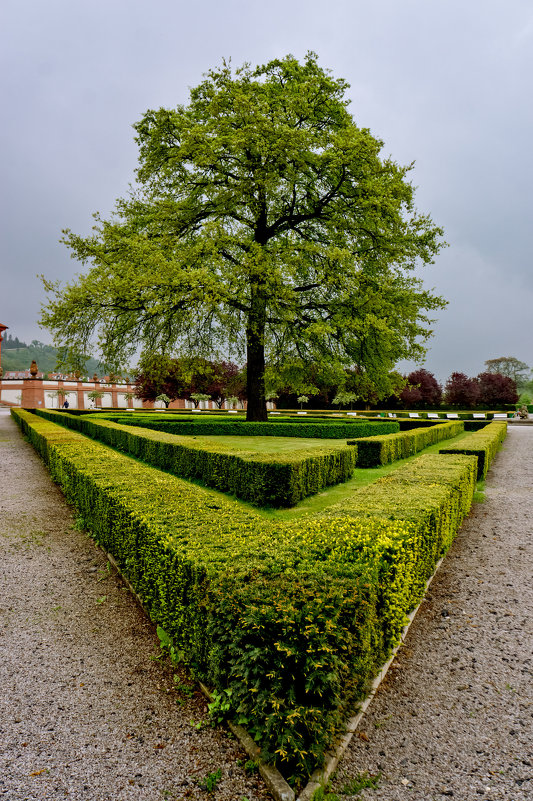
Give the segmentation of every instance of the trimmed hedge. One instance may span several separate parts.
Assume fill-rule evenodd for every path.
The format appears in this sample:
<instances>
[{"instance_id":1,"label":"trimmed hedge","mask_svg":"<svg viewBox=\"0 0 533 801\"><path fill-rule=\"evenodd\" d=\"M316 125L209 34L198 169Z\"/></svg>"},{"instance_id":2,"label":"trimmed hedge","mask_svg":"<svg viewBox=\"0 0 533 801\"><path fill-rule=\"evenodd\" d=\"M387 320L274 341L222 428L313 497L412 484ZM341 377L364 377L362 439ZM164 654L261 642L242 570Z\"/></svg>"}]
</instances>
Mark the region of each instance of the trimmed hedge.
<instances>
[{"instance_id":1,"label":"trimmed hedge","mask_svg":"<svg viewBox=\"0 0 533 801\"><path fill-rule=\"evenodd\" d=\"M75 504L97 542L112 554L141 597L153 620L163 627L195 673L230 701L232 716L255 736L264 759L274 761L297 787L320 764L354 703L364 697L370 684L398 640L407 614L421 599L426 581L470 506L475 483L476 460L470 456L424 456L354 494L349 502L292 523L269 521L203 489L142 464L80 434L21 410L11 412L41 455L70 502Z\"/></svg>"},{"instance_id":2,"label":"trimmed hedge","mask_svg":"<svg viewBox=\"0 0 533 801\"><path fill-rule=\"evenodd\" d=\"M456 436L464 430L464 425L462 421L452 421L444 423L383 436L359 439L355 442L348 440L348 445L357 444L358 452L357 467L373 467L390 463L413 455L425 448L440 441Z\"/></svg>"},{"instance_id":3,"label":"trimmed hedge","mask_svg":"<svg viewBox=\"0 0 533 801\"><path fill-rule=\"evenodd\" d=\"M36 414L87 435L158 468L184 478L201 480L210 487L225 492L234 493L236 497L260 506L288 507L328 486L343 482L351 478L357 459L357 449L327 446L320 446L293 454L261 454L251 451L237 451L230 445L209 443L191 438L181 437L155 430L134 429L101 417L74 416L51 410L37 410Z\"/></svg>"},{"instance_id":4,"label":"trimmed hedge","mask_svg":"<svg viewBox=\"0 0 533 801\"><path fill-rule=\"evenodd\" d=\"M478 462L478 468L477 475L478 479L484 479L493 460L502 443L505 438L507 431L507 424L504 420L490 423L481 430L470 435L464 442L448 448L443 448L439 450L439 454L463 454L476 455Z\"/></svg>"},{"instance_id":5,"label":"trimmed hedge","mask_svg":"<svg viewBox=\"0 0 533 801\"><path fill-rule=\"evenodd\" d=\"M125 425L136 426L183 436L269 436L342 439L372 436L376 434L387 434L399 431L399 425L396 421L373 422L368 421L362 422L326 421L301 422L298 418L263 422L250 422L222 417L215 419L180 419L176 417L163 416L152 418L145 414L138 416L133 413L121 415L106 414L105 419ZM98 414L90 419L102 419L102 415Z\"/></svg>"}]
</instances>

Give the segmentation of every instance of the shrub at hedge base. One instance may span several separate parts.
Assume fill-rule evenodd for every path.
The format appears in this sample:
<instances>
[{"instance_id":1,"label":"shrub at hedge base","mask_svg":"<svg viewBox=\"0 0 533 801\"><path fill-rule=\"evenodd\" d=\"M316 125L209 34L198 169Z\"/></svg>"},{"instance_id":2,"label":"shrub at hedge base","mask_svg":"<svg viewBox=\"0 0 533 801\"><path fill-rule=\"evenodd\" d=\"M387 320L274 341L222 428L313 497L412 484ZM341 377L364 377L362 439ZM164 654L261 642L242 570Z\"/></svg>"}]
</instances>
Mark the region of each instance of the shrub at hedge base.
<instances>
[{"instance_id":1,"label":"shrub at hedge base","mask_svg":"<svg viewBox=\"0 0 533 801\"><path fill-rule=\"evenodd\" d=\"M505 438L507 431L507 422L492 422L477 432L472 434L462 443L438 450L440 454L464 454L475 455L478 460L478 479L484 479L493 460L502 443Z\"/></svg>"},{"instance_id":2,"label":"shrub at hedge base","mask_svg":"<svg viewBox=\"0 0 533 801\"><path fill-rule=\"evenodd\" d=\"M325 487L347 481L352 475L357 459L357 449L327 446L316 447L307 452L300 450L294 454L264 454L243 450L235 452L231 445L207 443L188 437L181 437L155 430L141 430L100 418L75 416L51 410L36 410L39 416L81 432L160 469L164 469L180 477L201 480L214 489L235 494L239 498L260 506L292 507L302 499L318 492Z\"/></svg>"},{"instance_id":3,"label":"shrub at hedge base","mask_svg":"<svg viewBox=\"0 0 533 801\"><path fill-rule=\"evenodd\" d=\"M164 628L195 673L230 699L232 716L255 736L264 759L274 761L296 786L323 762L325 752L342 728L342 720L362 697L399 638L407 614L421 599L425 582L469 507L474 489L476 462L474 456L424 456L374 484L354 493L349 502L291 523L269 521L203 489L142 464L103 445L23 411L14 410L15 417L48 464L52 475L83 517L97 542L113 555L143 601L153 620Z\"/></svg>"},{"instance_id":4,"label":"shrub at hedge base","mask_svg":"<svg viewBox=\"0 0 533 801\"><path fill-rule=\"evenodd\" d=\"M353 442L349 439L348 444L356 444L358 448L357 467L374 467L387 464L413 455L427 447L440 441L454 437L461 433L464 429L464 422L456 421L385 435L359 439Z\"/></svg>"}]
</instances>

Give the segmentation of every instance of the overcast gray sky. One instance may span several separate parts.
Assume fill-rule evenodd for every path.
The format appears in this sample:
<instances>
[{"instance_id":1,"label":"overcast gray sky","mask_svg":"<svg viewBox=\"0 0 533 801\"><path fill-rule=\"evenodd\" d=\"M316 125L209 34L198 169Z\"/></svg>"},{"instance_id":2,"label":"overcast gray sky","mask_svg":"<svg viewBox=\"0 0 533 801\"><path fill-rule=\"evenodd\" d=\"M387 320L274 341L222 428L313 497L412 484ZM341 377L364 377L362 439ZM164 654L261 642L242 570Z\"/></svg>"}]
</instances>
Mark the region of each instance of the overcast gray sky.
<instances>
[{"instance_id":1,"label":"overcast gray sky","mask_svg":"<svg viewBox=\"0 0 533 801\"><path fill-rule=\"evenodd\" d=\"M444 381L455 369L476 376L487 359L509 354L533 365L532 187L533 183L533 3L529 0L289 0L202 0L89 0L2 0L0 7L2 206L0 211L1 241L0 321L22 340L52 341L36 323L44 295L37 273L66 281L82 269L59 241L62 227L81 234L90 232L93 211L108 213L133 179L138 157L131 127L148 108L171 107L188 100L188 88L199 84L203 73L230 57L234 65L260 63L291 53L300 58L314 49L322 65L350 83L351 112L357 122L385 141L384 154L403 164L417 161L411 178L417 187L417 206L441 226L450 245L424 273L424 283L449 300L448 308L438 315L425 366Z\"/></svg>"}]
</instances>

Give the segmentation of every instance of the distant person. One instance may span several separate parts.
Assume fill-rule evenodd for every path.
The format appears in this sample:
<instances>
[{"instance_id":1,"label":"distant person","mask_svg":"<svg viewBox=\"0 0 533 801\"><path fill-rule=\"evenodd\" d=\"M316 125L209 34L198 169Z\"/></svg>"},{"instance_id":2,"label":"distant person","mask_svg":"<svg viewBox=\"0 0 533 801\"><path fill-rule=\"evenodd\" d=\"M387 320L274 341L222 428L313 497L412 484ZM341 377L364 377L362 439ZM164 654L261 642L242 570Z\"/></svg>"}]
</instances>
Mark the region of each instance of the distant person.
<instances>
[{"instance_id":1,"label":"distant person","mask_svg":"<svg viewBox=\"0 0 533 801\"><path fill-rule=\"evenodd\" d=\"M69 408L69 404L68 400L65 400L63 406L63 408L67 409Z\"/></svg>"}]
</instances>

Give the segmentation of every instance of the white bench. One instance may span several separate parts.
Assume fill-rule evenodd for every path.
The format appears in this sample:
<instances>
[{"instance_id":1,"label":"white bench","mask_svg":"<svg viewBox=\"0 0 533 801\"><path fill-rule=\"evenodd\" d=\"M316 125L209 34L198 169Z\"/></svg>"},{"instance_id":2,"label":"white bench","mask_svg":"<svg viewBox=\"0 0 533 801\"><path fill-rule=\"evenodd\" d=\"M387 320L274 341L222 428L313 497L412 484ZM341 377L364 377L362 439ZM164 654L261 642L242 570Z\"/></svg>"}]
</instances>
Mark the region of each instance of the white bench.
<instances>
[{"instance_id":1,"label":"white bench","mask_svg":"<svg viewBox=\"0 0 533 801\"><path fill-rule=\"evenodd\" d=\"M459 417L457 413L447 413L446 415L447 419L459 419Z\"/></svg>"},{"instance_id":2,"label":"white bench","mask_svg":"<svg viewBox=\"0 0 533 801\"><path fill-rule=\"evenodd\" d=\"M484 413L473 413L473 419L486 419L486 414Z\"/></svg>"},{"instance_id":3,"label":"white bench","mask_svg":"<svg viewBox=\"0 0 533 801\"><path fill-rule=\"evenodd\" d=\"M436 413L427 412L427 418L430 419L438 419L439 417L440 416Z\"/></svg>"},{"instance_id":4,"label":"white bench","mask_svg":"<svg viewBox=\"0 0 533 801\"><path fill-rule=\"evenodd\" d=\"M420 417L419 413L413 412L409 412L408 415L411 418L418 418Z\"/></svg>"},{"instance_id":5,"label":"white bench","mask_svg":"<svg viewBox=\"0 0 533 801\"><path fill-rule=\"evenodd\" d=\"M492 416L494 420L498 419L499 420L503 419L506 420L507 418L507 414L505 413L496 413Z\"/></svg>"},{"instance_id":6,"label":"white bench","mask_svg":"<svg viewBox=\"0 0 533 801\"><path fill-rule=\"evenodd\" d=\"M346 412L347 416L351 416L356 417L357 415L357 413L355 412Z\"/></svg>"},{"instance_id":7,"label":"white bench","mask_svg":"<svg viewBox=\"0 0 533 801\"><path fill-rule=\"evenodd\" d=\"M305 415L308 413L305 411L297 411L297 415Z\"/></svg>"}]
</instances>

